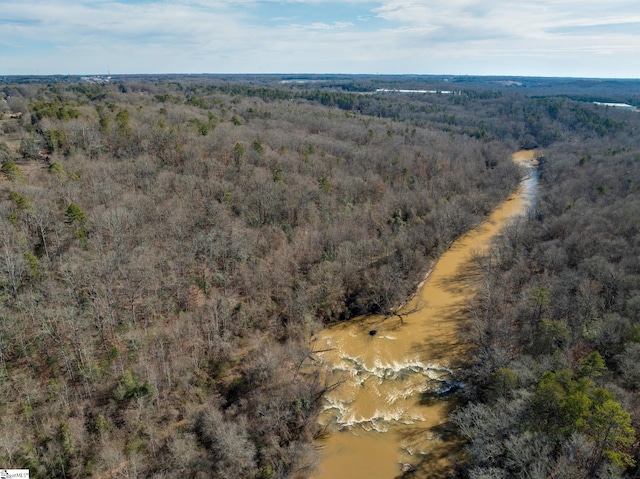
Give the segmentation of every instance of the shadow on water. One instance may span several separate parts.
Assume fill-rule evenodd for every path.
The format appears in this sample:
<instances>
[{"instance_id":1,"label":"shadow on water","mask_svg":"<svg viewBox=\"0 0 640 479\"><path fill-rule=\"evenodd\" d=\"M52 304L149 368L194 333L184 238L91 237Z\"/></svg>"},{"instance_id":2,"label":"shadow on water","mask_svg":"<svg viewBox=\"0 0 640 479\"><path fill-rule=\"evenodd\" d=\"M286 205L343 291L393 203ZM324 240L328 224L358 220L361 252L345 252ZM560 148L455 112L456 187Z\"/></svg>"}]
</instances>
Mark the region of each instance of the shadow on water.
<instances>
[{"instance_id":1,"label":"shadow on water","mask_svg":"<svg viewBox=\"0 0 640 479\"><path fill-rule=\"evenodd\" d=\"M436 335L426 338L412 346L412 350L416 353L427 353L434 361L445 361L452 366L456 364L458 357L452 355L452 350L465 347L463 340L463 334L468 327L468 321L470 317L469 304L466 299L456 304L438 309L438 320L445 325ZM464 361L458 363L464 365Z\"/></svg>"},{"instance_id":2,"label":"shadow on water","mask_svg":"<svg viewBox=\"0 0 640 479\"><path fill-rule=\"evenodd\" d=\"M419 405L430 407L443 402L443 401L456 402L454 399L458 392L463 388L463 382L453 377L451 381L447 381L445 385L437 390L421 392Z\"/></svg>"},{"instance_id":3,"label":"shadow on water","mask_svg":"<svg viewBox=\"0 0 640 479\"><path fill-rule=\"evenodd\" d=\"M442 479L454 477L457 471L464 462L465 455L464 448L466 441L459 436L455 424L449 421L433 427L423 428L411 428L401 432L402 443L417 444L426 437L433 438L429 453L415 456L415 460L403 465L405 470L393 479L407 479L411 478L430 479ZM458 401L449 397L446 401L446 410L447 417L458 405Z\"/></svg>"},{"instance_id":4,"label":"shadow on water","mask_svg":"<svg viewBox=\"0 0 640 479\"><path fill-rule=\"evenodd\" d=\"M452 273L435 281L433 285L447 293L459 297L460 300L432 311L433 316L437 316L438 322L447 326L438 331L438 335L433 335L413 345L411 350L417 354L428 352L429 357L435 361L447 361L452 368L461 367L466 364L466 360L460 360L463 356L451 354L453 348L463 347L461 340L464 331L467 326L469 315L469 293L474 291L478 281L482 274L479 264L473 261L467 261L462 264Z\"/></svg>"},{"instance_id":5,"label":"shadow on water","mask_svg":"<svg viewBox=\"0 0 640 479\"><path fill-rule=\"evenodd\" d=\"M451 294L458 295L463 295L474 289L476 284L482 277L483 272L479 264L474 261L467 261L460 265L455 272L442 277L433 284Z\"/></svg>"}]
</instances>

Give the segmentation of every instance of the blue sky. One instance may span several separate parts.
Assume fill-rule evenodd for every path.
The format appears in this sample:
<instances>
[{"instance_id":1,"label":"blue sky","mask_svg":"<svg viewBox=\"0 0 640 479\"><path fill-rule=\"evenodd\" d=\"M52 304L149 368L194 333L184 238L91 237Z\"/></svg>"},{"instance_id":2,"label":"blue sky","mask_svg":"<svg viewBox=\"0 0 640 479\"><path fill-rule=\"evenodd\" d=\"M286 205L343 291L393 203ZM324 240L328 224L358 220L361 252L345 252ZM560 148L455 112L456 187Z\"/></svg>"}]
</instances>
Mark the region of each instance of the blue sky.
<instances>
[{"instance_id":1,"label":"blue sky","mask_svg":"<svg viewBox=\"0 0 640 479\"><path fill-rule=\"evenodd\" d=\"M25 74L184 73L358 73L508 75L640 78L640 5L637 0L382 0L378 1L362 0L331 1L319 0L0 0L0 75Z\"/></svg>"}]
</instances>

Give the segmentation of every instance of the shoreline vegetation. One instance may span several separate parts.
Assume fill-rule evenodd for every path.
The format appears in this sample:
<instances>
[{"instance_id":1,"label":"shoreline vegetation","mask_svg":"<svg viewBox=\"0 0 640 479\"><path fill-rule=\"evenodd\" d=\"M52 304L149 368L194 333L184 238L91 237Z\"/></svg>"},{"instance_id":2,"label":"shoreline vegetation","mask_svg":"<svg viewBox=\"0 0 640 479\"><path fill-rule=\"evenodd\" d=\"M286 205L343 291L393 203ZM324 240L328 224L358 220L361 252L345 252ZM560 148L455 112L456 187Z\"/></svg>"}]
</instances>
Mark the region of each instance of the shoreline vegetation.
<instances>
[{"instance_id":1,"label":"shoreline vegetation","mask_svg":"<svg viewBox=\"0 0 640 479\"><path fill-rule=\"evenodd\" d=\"M536 468L550 474L571 463L573 477L632 477L637 466L638 385L638 245L636 239L640 152L637 113L588 102L640 104L631 83L556 84L524 90L497 82L456 84L411 79L349 78L316 83L279 83L266 77L211 79L189 77L116 79L105 83L48 80L0 82L0 380L4 389L0 457L3 467L29 468L33 477L167 477L178 472L191 477L250 478L308 477L317 457L310 443L317 430L318 401L331 386L299 371L310 352L305 340L324 325L365 314L390 314L415 289L431 261L508 196L522 178L509 153L518 148L544 148L540 164L541 195L532 218L510 228L492 253L482 260L485 287L472 307L473 327L465 333L477 347L464 396L466 403L453 420L469 439L468 464L460 467L460 477L514 477ZM370 88L461 91L459 95L357 95ZM512 411L508 425L490 420L499 409ZM572 465L587 451L592 459L584 469ZM527 96L548 87L549 96ZM499 452L488 457L484 444Z\"/></svg>"}]
</instances>

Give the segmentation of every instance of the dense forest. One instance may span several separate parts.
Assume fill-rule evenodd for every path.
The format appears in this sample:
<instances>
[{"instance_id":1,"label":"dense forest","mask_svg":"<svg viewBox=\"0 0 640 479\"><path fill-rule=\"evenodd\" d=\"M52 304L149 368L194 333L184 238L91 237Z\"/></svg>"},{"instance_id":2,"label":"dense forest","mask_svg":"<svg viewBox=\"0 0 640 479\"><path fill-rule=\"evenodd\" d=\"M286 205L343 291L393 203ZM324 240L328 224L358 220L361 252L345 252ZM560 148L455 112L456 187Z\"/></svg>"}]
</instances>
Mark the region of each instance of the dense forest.
<instances>
[{"instance_id":1,"label":"dense forest","mask_svg":"<svg viewBox=\"0 0 640 479\"><path fill-rule=\"evenodd\" d=\"M475 365L470 377L469 404L453 415L456 423L470 440L469 453L471 464L470 477L620 477L626 469L631 477L637 477L640 448L636 432L640 423L640 179L640 151L637 113L633 112L621 133L575 143L559 142L546 149L540 165L541 194L531 218L510 226L490 254L477 260L484 276L480 294L471 308L472 322L467 333L476 346Z\"/></svg>"},{"instance_id":2,"label":"dense forest","mask_svg":"<svg viewBox=\"0 0 640 479\"><path fill-rule=\"evenodd\" d=\"M569 95L527 96L520 90L463 86L446 94L377 94L372 88L399 87L374 79L318 83L178 79L126 79L102 83L25 81L0 84L0 382L3 386L0 464L30 470L33 477L167 477L272 478L307 477L314 466L313 439L320 397L331 386L300 367L309 356L309 336L324 325L371 313L391 314L415 288L433 260L516 188L523 174L509 158L519 148L541 148L541 196L531 217L509 228L491 255L477 259L486 277L464 333L477 347L462 396L466 404L452 418L469 442L462 477L615 477L636 472L640 348L640 270L638 246L640 175L639 114L577 100Z\"/></svg>"}]
</instances>

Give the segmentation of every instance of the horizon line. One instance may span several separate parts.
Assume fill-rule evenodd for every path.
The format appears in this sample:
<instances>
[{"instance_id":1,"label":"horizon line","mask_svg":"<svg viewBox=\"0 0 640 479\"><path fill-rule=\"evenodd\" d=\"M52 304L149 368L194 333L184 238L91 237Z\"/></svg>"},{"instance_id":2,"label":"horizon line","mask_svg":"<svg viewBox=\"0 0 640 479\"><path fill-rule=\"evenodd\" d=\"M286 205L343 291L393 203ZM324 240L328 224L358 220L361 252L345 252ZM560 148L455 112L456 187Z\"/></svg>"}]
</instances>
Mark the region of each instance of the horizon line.
<instances>
[{"instance_id":1,"label":"horizon line","mask_svg":"<svg viewBox=\"0 0 640 479\"><path fill-rule=\"evenodd\" d=\"M553 79L596 80L622 80L639 81L640 77L605 77L571 76L526 75L502 74L475 74L471 73L459 74L419 73L346 73L326 72L322 73L282 72L260 73L250 73L226 72L222 73L202 72L197 73L191 72L116 73L75 73L27 74L0 74L0 78L8 78L19 77L26 78L75 77L114 77L137 76L256 76L260 77L279 76L294 76L301 77L324 76L361 77L427 77L450 78L508 78Z\"/></svg>"}]
</instances>

